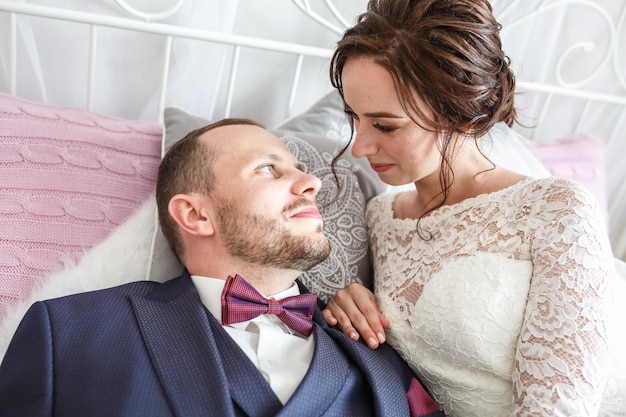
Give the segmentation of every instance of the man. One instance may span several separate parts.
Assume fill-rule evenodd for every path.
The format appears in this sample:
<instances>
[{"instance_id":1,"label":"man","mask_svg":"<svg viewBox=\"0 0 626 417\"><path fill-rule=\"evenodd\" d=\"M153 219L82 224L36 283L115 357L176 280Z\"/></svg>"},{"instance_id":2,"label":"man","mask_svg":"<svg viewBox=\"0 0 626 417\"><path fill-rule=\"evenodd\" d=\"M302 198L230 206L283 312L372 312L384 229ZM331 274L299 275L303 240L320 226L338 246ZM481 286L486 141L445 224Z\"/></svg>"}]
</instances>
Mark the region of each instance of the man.
<instances>
[{"instance_id":1,"label":"man","mask_svg":"<svg viewBox=\"0 0 626 417\"><path fill-rule=\"evenodd\" d=\"M298 162L278 138L250 120L227 119L192 132L172 147L161 163L157 185L157 203L162 232L185 267L182 276L162 284L144 281L34 304L25 316L0 366L0 415L5 416L227 416L313 416L424 415L439 410L394 351L386 347L374 351L327 326L315 305L316 297L295 281L298 275L328 257L330 245L322 232L323 222L314 200L321 181L301 170ZM248 307L258 307L260 312L249 311Z\"/></svg>"}]
</instances>

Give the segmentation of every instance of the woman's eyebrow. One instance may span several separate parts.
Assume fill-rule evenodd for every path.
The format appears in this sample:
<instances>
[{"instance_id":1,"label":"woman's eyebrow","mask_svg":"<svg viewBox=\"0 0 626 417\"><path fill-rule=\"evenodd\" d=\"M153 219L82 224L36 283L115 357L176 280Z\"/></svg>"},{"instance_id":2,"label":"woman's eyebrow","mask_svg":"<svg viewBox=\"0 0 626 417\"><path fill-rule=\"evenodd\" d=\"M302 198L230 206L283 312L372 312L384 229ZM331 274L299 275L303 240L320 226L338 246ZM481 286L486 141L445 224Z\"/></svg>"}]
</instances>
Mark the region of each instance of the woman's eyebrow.
<instances>
[{"instance_id":1,"label":"woman's eyebrow","mask_svg":"<svg viewBox=\"0 0 626 417\"><path fill-rule=\"evenodd\" d=\"M372 118L404 118L404 115L399 115L388 112L382 111L378 111L380 112L368 112L364 113L364 116Z\"/></svg>"}]
</instances>

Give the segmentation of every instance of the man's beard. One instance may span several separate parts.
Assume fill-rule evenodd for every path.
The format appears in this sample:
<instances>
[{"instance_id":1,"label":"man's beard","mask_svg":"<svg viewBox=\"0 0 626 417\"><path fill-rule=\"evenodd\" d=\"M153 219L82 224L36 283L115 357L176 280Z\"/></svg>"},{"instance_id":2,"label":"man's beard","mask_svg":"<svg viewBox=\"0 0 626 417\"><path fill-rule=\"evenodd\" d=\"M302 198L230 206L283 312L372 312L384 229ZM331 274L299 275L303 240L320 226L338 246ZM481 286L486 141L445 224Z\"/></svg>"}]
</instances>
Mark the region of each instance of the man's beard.
<instances>
[{"instance_id":1,"label":"man's beard","mask_svg":"<svg viewBox=\"0 0 626 417\"><path fill-rule=\"evenodd\" d=\"M217 210L217 219L225 246L231 255L258 265L305 271L309 269L326 259L330 252L330 243L326 237L321 235L317 238L306 236L297 236L290 232L280 220L242 212L236 205L224 200L219 200ZM303 203L297 202L289 207L286 211L292 210Z\"/></svg>"}]
</instances>

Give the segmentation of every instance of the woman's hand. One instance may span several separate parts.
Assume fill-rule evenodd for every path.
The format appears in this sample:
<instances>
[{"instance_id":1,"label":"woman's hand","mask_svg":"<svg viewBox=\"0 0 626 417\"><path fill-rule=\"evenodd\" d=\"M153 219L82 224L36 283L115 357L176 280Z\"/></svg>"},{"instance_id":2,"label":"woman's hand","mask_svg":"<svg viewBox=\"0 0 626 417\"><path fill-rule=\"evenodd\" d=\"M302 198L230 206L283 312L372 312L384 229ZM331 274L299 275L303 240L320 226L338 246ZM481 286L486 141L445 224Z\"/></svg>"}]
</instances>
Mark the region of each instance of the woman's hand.
<instances>
[{"instance_id":1,"label":"woman's hand","mask_svg":"<svg viewBox=\"0 0 626 417\"><path fill-rule=\"evenodd\" d=\"M339 291L330 299L322 313L327 323L332 326L337 325L342 329L344 333L354 340L359 340L359 333L370 348L374 349L386 341L385 331L390 325L389 321L379 312L378 303L373 293L363 285L357 283L353 283L344 289Z\"/></svg>"}]
</instances>

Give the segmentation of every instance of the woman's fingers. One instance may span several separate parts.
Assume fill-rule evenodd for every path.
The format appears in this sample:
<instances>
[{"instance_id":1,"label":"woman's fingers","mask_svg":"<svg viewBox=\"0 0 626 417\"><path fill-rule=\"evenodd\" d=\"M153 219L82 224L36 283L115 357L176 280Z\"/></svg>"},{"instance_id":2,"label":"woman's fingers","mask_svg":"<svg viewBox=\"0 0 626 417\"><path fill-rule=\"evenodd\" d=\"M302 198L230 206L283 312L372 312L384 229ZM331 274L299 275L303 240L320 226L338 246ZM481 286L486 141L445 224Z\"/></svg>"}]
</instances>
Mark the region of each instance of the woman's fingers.
<instances>
[{"instance_id":1,"label":"woman's fingers","mask_svg":"<svg viewBox=\"0 0 626 417\"><path fill-rule=\"evenodd\" d=\"M386 341L385 332L385 328L389 328L389 322L379 311L376 299L372 292L365 287L359 284L352 284L344 289L339 291L332 297L323 313L325 319L329 325L338 325L346 335L357 341L360 335L370 348L375 348Z\"/></svg>"},{"instance_id":2,"label":"woman's fingers","mask_svg":"<svg viewBox=\"0 0 626 417\"><path fill-rule=\"evenodd\" d=\"M336 325L347 335L351 338L355 340L359 340L359 334L354 327L352 327L350 318L348 316L341 306L333 303L332 297L327 306L327 308L322 311L325 320L328 324L332 326Z\"/></svg>"}]
</instances>

